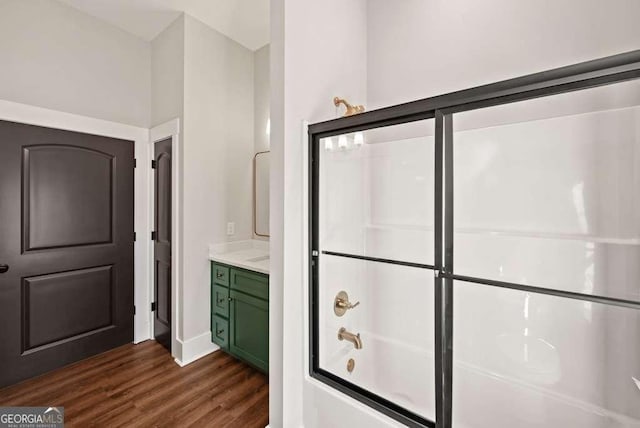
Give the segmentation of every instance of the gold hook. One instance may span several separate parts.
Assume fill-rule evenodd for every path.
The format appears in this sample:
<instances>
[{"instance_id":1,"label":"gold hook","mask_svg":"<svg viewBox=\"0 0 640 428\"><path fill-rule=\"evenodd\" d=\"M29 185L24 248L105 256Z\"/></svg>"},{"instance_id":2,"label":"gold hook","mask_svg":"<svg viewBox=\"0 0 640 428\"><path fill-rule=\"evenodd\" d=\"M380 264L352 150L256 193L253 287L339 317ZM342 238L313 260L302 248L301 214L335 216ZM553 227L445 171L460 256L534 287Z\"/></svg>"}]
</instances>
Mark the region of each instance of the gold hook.
<instances>
[{"instance_id":1,"label":"gold hook","mask_svg":"<svg viewBox=\"0 0 640 428\"><path fill-rule=\"evenodd\" d=\"M354 106L344 99L338 97L334 97L333 102L334 100L334 104L337 108L340 104L342 104L346 107L346 111L344 115L342 116L346 117L361 113L365 111L365 107L362 105L358 105Z\"/></svg>"}]
</instances>

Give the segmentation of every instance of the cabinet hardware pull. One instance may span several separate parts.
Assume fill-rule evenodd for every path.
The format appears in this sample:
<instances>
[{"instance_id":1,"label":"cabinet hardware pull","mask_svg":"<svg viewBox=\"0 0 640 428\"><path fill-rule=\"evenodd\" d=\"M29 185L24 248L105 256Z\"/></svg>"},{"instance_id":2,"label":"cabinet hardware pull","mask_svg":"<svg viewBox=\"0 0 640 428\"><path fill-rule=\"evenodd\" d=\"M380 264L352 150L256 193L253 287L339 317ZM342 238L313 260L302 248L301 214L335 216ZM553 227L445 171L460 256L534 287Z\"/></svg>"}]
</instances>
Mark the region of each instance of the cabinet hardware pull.
<instances>
[{"instance_id":1,"label":"cabinet hardware pull","mask_svg":"<svg viewBox=\"0 0 640 428\"><path fill-rule=\"evenodd\" d=\"M220 334L224 333L224 330L217 330L217 334Z\"/></svg>"},{"instance_id":2,"label":"cabinet hardware pull","mask_svg":"<svg viewBox=\"0 0 640 428\"><path fill-rule=\"evenodd\" d=\"M228 301L232 301L233 300L230 296L228 299Z\"/></svg>"},{"instance_id":3,"label":"cabinet hardware pull","mask_svg":"<svg viewBox=\"0 0 640 428\"><path fill-rule=\"evenodd\" d=\"M222 272L217 272L216 275L217 278L222 278L224 275L224 273Z\"/></svg>"}]
</instances>

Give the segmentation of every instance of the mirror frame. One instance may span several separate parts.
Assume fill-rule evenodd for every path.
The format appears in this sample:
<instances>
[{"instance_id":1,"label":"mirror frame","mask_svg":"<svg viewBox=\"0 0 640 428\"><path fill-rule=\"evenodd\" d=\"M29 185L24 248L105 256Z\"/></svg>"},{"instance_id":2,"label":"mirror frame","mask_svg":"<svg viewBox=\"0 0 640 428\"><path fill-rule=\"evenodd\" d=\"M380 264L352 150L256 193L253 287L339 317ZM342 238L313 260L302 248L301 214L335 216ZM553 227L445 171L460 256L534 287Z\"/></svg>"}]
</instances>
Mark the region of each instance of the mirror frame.
<instances>
[{"instance_id":1,"label":"mirror frame","mask_svg":"<svg viewBox=\"0 0 640 428\"><path fill-rule=\"evenodd\" d=\"M258 233L257 228L257 157L260 155L270 153L270 151L261 151L263 152L258 152L254 155L253 162L253 232L254 236L264 237L269 238L271 234L262 234Z\"/></svg>"}]
</instances>

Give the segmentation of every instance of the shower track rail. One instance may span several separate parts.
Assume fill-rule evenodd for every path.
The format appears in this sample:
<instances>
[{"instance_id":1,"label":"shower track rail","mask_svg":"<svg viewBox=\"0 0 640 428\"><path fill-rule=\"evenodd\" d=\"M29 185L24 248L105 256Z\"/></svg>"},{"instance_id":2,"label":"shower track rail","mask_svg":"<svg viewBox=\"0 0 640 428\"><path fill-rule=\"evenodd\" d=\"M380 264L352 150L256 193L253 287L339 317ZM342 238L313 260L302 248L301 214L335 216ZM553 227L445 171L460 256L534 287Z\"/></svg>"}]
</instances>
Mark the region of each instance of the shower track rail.
<instances>
[{"instance_id":1,"label":"shower track rail","mask_svg":"<svg viewBox=\"0 0 640 428\"><path fill-rule=\"evenodd\" d=\"M402 261L390 259L372 257L352 254L329 251L322 251L322 254L340 257L356 259L381 263L391 264L417 268L424 269L434 270L437 268L433 265Z\"/></svg>"},{"instance_id":2,"label":"shower track rail","mask_svg":"<svg viewBox=\"0 0 640 428\"><path fill-rule=\"evenodd\" d=\"M360 401L408 426L452 428L453 310L453 280L481 285L497 287L636 309L640 309L640 301L621 299L455 274L453 262L453 137L452 114L461 112L566 93L640 78L640 49L630 52L559 68L469 89L371 111L356 115L313 124L308 127L309 159L309 294L310 334L309 370L310 376ZM319 323L319 266L321 253L327 255L434 270L435 362L436 421L431 421L323 369L319 365L320 338ZM435 118L434 207L434 265L319 250L319 183L320 139L343 134L418 121Z\"/></svg>"},{"instance_id":3,"label":"shower track rail","mask_svg":"<svg viewBox=\"0 0 640 428\"><path fill-rule=\"evenodd\" d=\"M552 296L603 304L634 309L640 309L640 301L629 300L593 294L589 294L539 286L502 281L464 275L451 274L441 271L437 271L434 265L381 258L323 250L321 254L339 257L396 265L421 269L434 270L441 278L453 280L521 291L526 292Z\"/></svg>"}]
</instances>

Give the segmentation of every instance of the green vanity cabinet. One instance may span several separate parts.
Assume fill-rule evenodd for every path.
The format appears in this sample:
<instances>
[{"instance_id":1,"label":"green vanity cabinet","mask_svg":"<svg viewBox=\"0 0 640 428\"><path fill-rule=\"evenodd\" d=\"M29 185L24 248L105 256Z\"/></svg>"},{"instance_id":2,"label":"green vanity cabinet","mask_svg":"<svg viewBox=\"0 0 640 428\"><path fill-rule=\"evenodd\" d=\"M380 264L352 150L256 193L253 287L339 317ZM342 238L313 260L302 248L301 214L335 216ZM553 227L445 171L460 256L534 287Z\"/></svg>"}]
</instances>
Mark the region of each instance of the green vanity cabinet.
<instances>
[{"instance_id":1,"label":"green vanity cabinet","mask_svg":"<svg viewBox=\"0 0 640 428\"><path fill-rule=\"evenodd\" d=\"M224 350L234 356L245 361L263 371L268 373L269 331L269 304L268 300L269 286L269 279L268 275L218 263L212 261L211 268L211 321L212 341L218 345Z\"/></svg>"}]
</instances>

